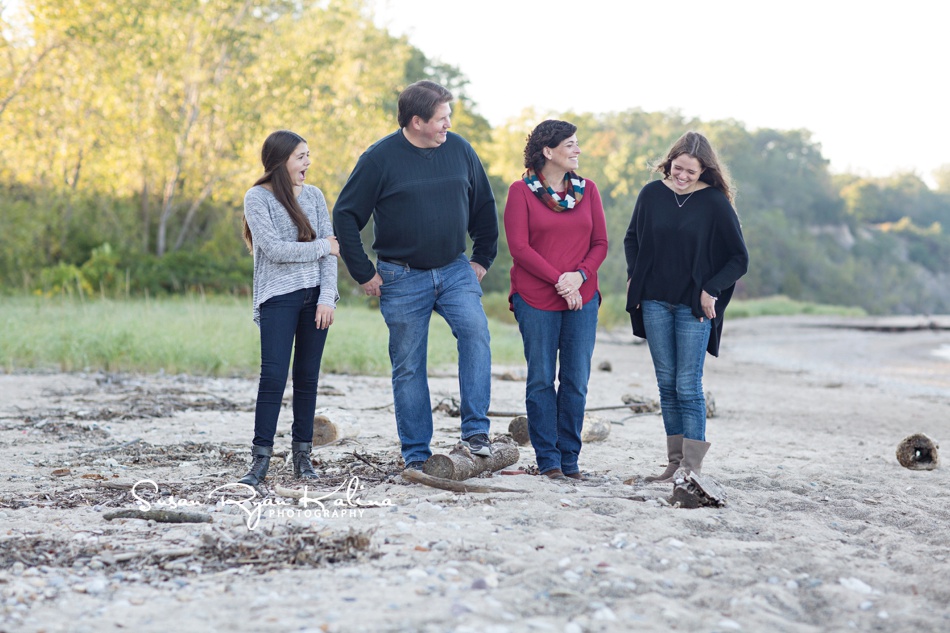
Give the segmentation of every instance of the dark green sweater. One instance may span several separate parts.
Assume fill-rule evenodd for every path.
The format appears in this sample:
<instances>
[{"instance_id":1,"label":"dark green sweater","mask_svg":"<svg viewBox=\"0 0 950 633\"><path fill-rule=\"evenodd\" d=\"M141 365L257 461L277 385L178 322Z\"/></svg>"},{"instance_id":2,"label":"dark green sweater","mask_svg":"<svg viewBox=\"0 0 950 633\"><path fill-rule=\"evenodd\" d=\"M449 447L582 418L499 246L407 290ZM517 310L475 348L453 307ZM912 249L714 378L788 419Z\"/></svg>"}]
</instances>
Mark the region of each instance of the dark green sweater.
<instances>
[{"instance_id":1,"label":"dark green sweater","mask_svg":"<svg viewBox=\"0 0 950 633\"><path fill-rule=\"evenodd\" d=\"M689 306L697 318L704 317L700 302L702 290L717 298L716 313L707 348L710 354L717 356L725 310L733 294L735 283L748 269L749 258L737 216L731 204L722 192L712 187L696 190L680 208L676 203L673 192L661 181L651 181L640 191L624 242L629 286L626 309L631 315L634 335L646 338L640 305L643 300L654 300Z\"/></svg>"},{"instance_id":2,"label":"dark green sweater","mask_svg":"<svg viewBox=\"0 0 950 633\"><path fill-rule=\"evenodd\" d=\"M379 258L406 262L413 268L429 269L446 266L466 250L466 232L473 240L473 251L470 259L488 270L497 252L498 224L495 203L486 173L471 145L461 137L450 132L442 146L430 149L416 148L399 130L376 142L363 153L349 177L334 206L333 221L342 256L352 277L361 284L371 280L376 272L363 247L360 232L372 216L374 223L374 250Z\"/></svg>"}]
</instances>

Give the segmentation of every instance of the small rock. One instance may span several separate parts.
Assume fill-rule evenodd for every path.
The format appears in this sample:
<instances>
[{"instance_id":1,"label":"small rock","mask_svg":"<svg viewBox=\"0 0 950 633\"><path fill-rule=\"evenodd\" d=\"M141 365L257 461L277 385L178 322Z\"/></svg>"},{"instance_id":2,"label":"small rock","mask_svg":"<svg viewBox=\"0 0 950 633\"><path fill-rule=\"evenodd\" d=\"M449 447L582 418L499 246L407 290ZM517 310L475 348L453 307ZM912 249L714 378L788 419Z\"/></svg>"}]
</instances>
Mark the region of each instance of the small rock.
<instances>
[{"instance_id":1,"label":"small rock","mask_svg":"<svg viewBox=\"0 0 950 633\"><path fill-rule=\"evenodd\" d=\"M839 578L839 583L847 589L863 594L869 594L873 592L873 589L868 585L862 581L856 578Z\"/></svg>"},{"instance_id":2,"label":"small rock","mask_svg":"<svg viewBox=\"0 0 950 633\"><path fill-rule=\"evenodd\" d=\"M617 618L613 611L608 607L604 606L593 613L593 620L608 621L612 622L617 620Z\"/></svg>"}]
</instances>

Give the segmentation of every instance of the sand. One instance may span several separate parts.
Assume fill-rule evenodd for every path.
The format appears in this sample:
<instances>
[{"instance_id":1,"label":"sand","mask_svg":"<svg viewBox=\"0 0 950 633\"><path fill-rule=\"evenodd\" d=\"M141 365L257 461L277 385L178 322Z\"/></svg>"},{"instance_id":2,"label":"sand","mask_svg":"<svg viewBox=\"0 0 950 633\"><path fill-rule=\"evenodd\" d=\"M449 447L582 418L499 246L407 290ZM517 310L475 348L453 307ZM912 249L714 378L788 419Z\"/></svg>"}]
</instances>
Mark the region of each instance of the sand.
<instances>
[{"instance_id":1,"label":"sand","mask_svg":"<svg viewBox=\"0 0 950 633\"><path fill-rule=\"evenodd\" d=\"M950 631L950 419L950 332L939 328L887 332L859 329L885 321L798 317L727 320L720 359L707 359L705 385L717 404L706 438L713 443L703 468L727 492L726 506L690 509L669 506L670 484L622 483L660 470L665 460L661 419L619 408L594 412L612 424L607 440L585 444L580 463L589 481L565 486L536 476L499 474L473 482L520 491L458 494L402 481L388 377L322 375L318 408L360 434L314 452L323 481L309 488L322 497L347 484L352 491L303 508L275 494L277 487L301 489L281 459L275 459L259 517L227 485L245 472L256 388L255 380L165 376L36 373L0 375L0 631L452 631L457 632L582 631ZM620 405L622 395L657 398L647 347L624 332L599 336L594 368L588 403L590 409ZM505 434L511 413L523 411L524 383L501 376L523 374L523 367L495 367L493 434ZM948 450L938 469L921 471L901 467L894 454L902 437L924 432ZM207 524L105 518L111 511L138 509L144 504L211 517ZM457 439L458 418L437 412L434 451L449 451ZM434 406L458 396L457 380L442 369L430 381ZM289 448L289 412L282 414L276 452ZM531 447L524 447L515 468L535 466ZM890 321L905 329L913 320Z\"/></svg>"}]
</instances>

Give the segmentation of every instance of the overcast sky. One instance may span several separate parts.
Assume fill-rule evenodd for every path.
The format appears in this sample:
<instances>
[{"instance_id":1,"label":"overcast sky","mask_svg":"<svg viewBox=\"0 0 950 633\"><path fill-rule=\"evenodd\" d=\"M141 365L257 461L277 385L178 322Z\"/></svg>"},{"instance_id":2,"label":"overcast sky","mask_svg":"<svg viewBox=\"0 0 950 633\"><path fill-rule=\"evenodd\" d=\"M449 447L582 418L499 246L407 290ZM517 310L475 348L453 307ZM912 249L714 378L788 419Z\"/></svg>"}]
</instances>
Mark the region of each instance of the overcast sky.
<instances>
[{"instance_id":1,"label":"overcast sky","mask_svg":"<svg viewBox=\"0 0 950 633\"><path fill-rule=\"evenodd\" d=\"M947 116L950 4L939 0L867 1L839 0L780 2L741 0L676 0L669 2L606 0L528 2L524 0L478 0L470 2L433 2L429 0L375 0L376 23L408 38L428 56L456 66L472 81L467 92L494 126L532 106L543 112L608 112L640 107L647 111L673 110L705 120L733 118L751 128L808 129L835 171L880 176L912 170L932 183L931 171L950 162L950 123Z\"/></svg>"}]
</instances>

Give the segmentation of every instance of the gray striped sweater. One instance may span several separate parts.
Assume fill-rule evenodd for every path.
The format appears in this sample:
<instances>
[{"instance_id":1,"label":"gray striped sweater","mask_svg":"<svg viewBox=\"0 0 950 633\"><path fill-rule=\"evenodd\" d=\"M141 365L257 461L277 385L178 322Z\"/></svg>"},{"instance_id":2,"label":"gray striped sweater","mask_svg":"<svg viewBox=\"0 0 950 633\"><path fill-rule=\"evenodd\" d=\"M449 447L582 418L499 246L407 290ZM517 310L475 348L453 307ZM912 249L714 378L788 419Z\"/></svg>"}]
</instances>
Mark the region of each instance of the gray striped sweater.
<instances>
[{"instance_id":1,"label":"gray striped sweater","mask_svg":"<svg viewBox=\"0 0 950 633\"><path fill-rule=\"evenodd\" d=\"M324 238L334 233L324 195L317 187L305 184L298 201L318 236L314 242L298 242L297 228L286 210L271 192L262 186L254 186L246 192L244 203L244 211L253 239L254 272L253 281L253 319L260 326L260 305L272 297L315 286L320 286L318 303L335 308L339 296L337 290L337 258L330 255L330 242Z\"/></svg>"}]
</instances>

